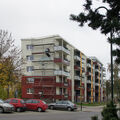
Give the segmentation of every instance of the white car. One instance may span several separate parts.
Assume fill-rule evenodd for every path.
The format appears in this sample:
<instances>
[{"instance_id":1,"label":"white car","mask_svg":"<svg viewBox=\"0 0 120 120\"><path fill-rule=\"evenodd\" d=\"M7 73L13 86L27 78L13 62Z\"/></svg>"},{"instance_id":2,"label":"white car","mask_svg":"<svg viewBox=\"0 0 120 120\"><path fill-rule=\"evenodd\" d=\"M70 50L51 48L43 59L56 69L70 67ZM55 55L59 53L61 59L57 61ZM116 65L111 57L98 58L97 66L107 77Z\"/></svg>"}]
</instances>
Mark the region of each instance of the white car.
<instances>
[{"instance_id":1,"label":"white car","mask_svg":"<svg viewBox=\"0 0 120 120\"><path fill-rule=\"evenodd\" d=\"M14 106L10 104L6 103L4 103L4 101L0 99L0 113L7 112L14 112Z\"/></svg>"}]
</instances>

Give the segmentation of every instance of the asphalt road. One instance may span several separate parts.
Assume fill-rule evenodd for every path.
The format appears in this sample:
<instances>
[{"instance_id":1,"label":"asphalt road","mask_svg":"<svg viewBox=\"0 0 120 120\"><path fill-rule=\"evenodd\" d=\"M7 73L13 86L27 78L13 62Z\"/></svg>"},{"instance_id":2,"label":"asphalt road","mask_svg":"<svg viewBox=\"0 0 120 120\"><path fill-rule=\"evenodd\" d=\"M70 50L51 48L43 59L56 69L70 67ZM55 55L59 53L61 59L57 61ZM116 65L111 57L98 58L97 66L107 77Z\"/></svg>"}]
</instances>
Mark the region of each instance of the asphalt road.
<instances>
[{"instance_id":1,"label":"asphalt road","mask_svg":"<svg viewBox=\"0 0 120 120\"><path fill-rule=\"evenodd\" d=\"M100 112L96 111L98 112L93 111L95 112L91 111L82 111L84 112L78 111L71 111L73 112L66 111L52 110L48 110L45 112L35 112L29 111L17 113L17 112L10 114L12 113L4 113L0 114L0 120L91 120L91 116L97 115L97 117L98 115L100 120L101 117Z\"/></svg>"}]
</instances>

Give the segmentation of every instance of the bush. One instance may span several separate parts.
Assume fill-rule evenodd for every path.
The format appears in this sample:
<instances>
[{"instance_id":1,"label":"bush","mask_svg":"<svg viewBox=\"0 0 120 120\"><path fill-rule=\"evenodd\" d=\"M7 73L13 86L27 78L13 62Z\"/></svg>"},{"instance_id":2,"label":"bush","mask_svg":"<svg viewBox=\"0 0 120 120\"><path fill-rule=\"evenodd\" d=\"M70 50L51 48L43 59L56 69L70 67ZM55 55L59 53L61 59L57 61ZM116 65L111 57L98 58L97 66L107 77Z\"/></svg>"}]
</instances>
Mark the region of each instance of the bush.
<instances>
[{"instance_id":1,"label":"bush","mask_svg":"<svg viewBox=\"0 0 120 120\"><path fill-rule=\"evenodd\" d=\"M116 106L112 101L105 106L107 107L104 107L103 111L101 113L103 118L101 119L104 120L119 120L119 119L117 115L117 111Z\"/></svg>"},{"instance_id":2,"label":"bush","mask_svg":"<svg viewBox=\"0 0 120 120\"><path fill-rule=\"evenodd\" d=\"M98 120L98 116L93 116L92 115L91 120Z\"/></svg>"}]
</instances>

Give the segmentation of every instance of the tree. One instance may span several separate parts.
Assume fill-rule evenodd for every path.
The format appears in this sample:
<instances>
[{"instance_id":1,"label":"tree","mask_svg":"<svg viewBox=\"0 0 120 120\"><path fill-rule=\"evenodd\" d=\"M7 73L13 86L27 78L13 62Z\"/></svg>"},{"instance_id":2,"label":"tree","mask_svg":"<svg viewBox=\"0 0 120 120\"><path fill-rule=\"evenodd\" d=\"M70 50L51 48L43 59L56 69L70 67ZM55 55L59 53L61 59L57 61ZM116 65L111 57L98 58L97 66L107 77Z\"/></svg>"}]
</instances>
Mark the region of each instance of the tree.
<instances>
[{"instance_id":1,"label":"tree","mask_svg":"<svg viewBox=\"0 0 120 120\"><path fill-rule=\"evenodd\" d=\"M113 71L114 85L114 94L118 96L116 97L120 99L120 78L119 74L120 70L120 65L119 65L115 63L114 63L113 67ZM111 72L111 67L109 63L108 66L108 71Z\"/></svg>"},{"instance_id":2,"label":"tree","mask_svg":"<svg viewBox=\"0 0 120 120\"><path fill-rule=\"evenodd\" d=\"M10 49L14 48L14 40L12 38L11 33L10 35L7 31L3 30L0 30L0 58L4 56L4 55L8 55L7 54L10 50Z\"/></svg>"},{"instance_id":3,"label":"tree","mask_svg":"<svg viewBox=\"0 0 120 120\"><path fill-rule=\"evenodd\" d=\"M109 96L111 92L110 93L111 89L111 84L109 80L107 80L106 83L106 91L105 89L106 93L107 101L108 101Z\"/></svg>"},{"instance_id":4,"label":"tree","mask_svg":"<svg viewBox=\"0 0 120 120\"><path fill-rule=\"evenodd\" d=\"M7 98L9 98L10 93L14 95L15 90L19 88L16 87L20 86L19 83L20 85L21 70L21 66L23 63L23 59L21 57L21 50L17 47L14 45L14 40L12 38L11 34L8 34L8 32L1 30L0 31L0 83L5 89L6 87L7 93Z\"/></svg>"},{"instance_id":5,"label":"tree","mask_svg":"<svg viewBox=\"0 0 120 120\"><path fill-rule=\"evenodd\" d=\"M86 24L94 30L99 29L100 29L101 33L107 35L112 32L112 34L113 38L108 37L108 41L114 43L112 44L116 44L118 47L113 51L113 55L116 56L116 62L119 63L120 63L120 0L102 0L102 3L107 3L108 7L107 9L105 6L101 6L97 8L93 8L93 0L86 0L86 3L83 5L84 7L85 12L82 12L78 15L71 14L70 17L70 19L74 21L79 22L79 26L81 26L81 27L85 25L85 23L88 23ZM100 9L101 8L105 8L107 10L105 15L100 14L98 9Z\"/></svg>"},{"instance_id":6,"label":"tree","mask_svg":"<svg viewBox=\"0 0 120 120\"><path fill-rule=\"evenodd\" d=\"M103 118L101 119L104 120L119 120L118 115L117 117L117 113L116 104L115 106L113 102L111 102L107 104L106 107L104 107L103 111L101 113Z\"/></svg>"}]
</instances>

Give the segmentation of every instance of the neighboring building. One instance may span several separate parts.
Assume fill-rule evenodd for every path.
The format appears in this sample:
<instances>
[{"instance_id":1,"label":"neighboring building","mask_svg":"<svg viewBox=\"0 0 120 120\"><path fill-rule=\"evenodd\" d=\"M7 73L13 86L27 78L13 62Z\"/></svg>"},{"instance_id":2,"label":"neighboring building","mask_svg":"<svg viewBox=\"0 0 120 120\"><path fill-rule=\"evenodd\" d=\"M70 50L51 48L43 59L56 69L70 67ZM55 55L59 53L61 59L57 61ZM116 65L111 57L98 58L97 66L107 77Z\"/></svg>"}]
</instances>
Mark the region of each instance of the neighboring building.
<instances>
[{"instance_id":1,"label":"neighboring building","mask_svg":"<svg viewBox=\"0 0 120 120\"><path fill-rule=\"evenodd\" d=\"M22 57L25 59L26 63L23 67L22 88L22 98L40 98L46 100L50 100L52 101L57 100L66 99L77 102L84 101L86 102L103 101L103 70L103 66L101 62L94 57L88 57L84 55L81 51L77 49L62 38L60 36L56 35L57 36L52 36L41 38L22 39Z\"/></svg>"}]
</instances>

